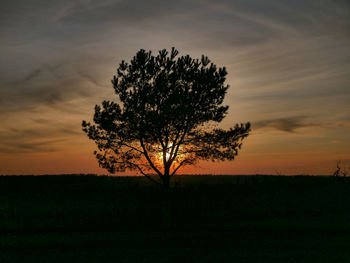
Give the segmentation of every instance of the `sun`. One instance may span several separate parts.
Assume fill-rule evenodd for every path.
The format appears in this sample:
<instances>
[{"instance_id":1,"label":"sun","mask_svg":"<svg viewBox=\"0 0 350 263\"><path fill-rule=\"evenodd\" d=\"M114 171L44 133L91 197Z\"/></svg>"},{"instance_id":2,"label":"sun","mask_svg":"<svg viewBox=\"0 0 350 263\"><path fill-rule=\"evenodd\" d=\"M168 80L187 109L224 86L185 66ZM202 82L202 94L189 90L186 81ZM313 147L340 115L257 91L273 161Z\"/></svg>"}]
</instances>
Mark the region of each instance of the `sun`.
<instances>
[{"instance_id":1,"label":"sun","mask_svg":"<svg viewBox=\"0 0 350 263\"><path fill-rule=\"evenodd\" d=\"M166 161L168 161L170 157L170 153L168 152L166 152L166 156L164 157L166 157Z\"/></svg>"},{"instance_id":2,"label":"sun","mask_svg":"<svg viewBox=\"0 0 350 263\"><path fill-rule=\"evenodd\" d=\"M168 147L168 149L167 149L165 157L165 158L167 162L170 158L170 153L172 146L172 145L171 143ZM158 157L159 160L162 161L163 161L163 152L159 152Z\"/></svg>"},{"instance_id":3,"label":"sun","mask_svg":"<svg viewBox=\"0 0 350 263\"><path fill-rule=\"evenodd\" d=\"M182 147L180 146L177 153L176 157L172 156L171 157L171 153L173 145L171 144L169 144L167 148L165 159L166 163L171 158L175 158L174 159L172 163L172 164L176 164L178 163L185 158L185 154L182 151ZM161 166L163 163L163 152L160 150L157 155L156 154L158 161L157 161Z\"/></svg>"}]
</instances>

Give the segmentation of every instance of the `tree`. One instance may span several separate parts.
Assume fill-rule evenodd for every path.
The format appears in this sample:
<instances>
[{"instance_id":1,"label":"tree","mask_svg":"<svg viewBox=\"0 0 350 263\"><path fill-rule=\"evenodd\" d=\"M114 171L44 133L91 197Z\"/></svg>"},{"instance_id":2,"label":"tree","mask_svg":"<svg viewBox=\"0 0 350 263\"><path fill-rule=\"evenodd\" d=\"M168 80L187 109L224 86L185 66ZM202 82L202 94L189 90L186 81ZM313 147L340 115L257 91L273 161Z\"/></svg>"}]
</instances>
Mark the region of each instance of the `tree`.
<instances>
[{"instance_id":1,"label":"tree","mask_svg":"<svg viewBox=\"0 0 350 263\"><path fill-rule=\"evenodd\" d=\"M156 184L169 187L170 178L183 166L193 164L201 160L233 160L241 147L242 141L250 133L250 123L237 125L232 128L225 130L217 128L210 130L208 124L221 122L227 113L228 106L222 106L225 95L229 86L224 84L227 72L225 68L218 68L204 55L199 59L192 59L189 55L178 57L178 51L174 47L169 53L166 49L161 50L157 56L153 56L151 51L139 50L129 64L122 60L112 81L115 92L119 97L119 102L103 101L101 106L95 105L94 124L83 121L81 126L88 137L96 142L98 150L94 152L101 167L105 168L112 173L130 170L136 170Z\"/></svg>"}]
</instances>

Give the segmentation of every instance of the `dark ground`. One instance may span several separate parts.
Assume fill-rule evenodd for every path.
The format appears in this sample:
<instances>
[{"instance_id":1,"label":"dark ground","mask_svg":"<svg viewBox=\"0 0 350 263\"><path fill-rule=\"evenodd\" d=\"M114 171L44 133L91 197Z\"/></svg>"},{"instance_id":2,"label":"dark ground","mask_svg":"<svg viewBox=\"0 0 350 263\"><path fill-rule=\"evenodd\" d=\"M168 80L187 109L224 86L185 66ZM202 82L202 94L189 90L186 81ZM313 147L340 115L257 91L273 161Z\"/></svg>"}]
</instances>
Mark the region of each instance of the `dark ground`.
<instances>
[{"instance_id":1,"label":"dark ground","mask_svg":"<svg viewBox=\"0 0 350 263\"><path fill-rule=\"evenodd\" d=\"M0 176L0 262L163 262L309 262L350 262L350 178L303 176L290 177L280 176L192 176L176 178L175 187L168 192L148 183L145 178L105 177L64 175L66 176Z\"/></svg>"}]
</instances>

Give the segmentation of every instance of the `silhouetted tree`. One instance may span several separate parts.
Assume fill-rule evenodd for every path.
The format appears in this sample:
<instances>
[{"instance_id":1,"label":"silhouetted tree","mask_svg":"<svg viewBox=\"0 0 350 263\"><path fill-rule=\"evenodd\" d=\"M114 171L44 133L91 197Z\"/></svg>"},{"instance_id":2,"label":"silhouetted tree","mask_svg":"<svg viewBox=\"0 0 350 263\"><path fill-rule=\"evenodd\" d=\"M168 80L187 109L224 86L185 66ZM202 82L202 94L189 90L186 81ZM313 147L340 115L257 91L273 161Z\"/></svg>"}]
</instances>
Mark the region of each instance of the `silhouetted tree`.
<instances>
[{"instance_id":1,"label":"silhouetted tree","mask_svg":"<svg viewBox=\"0 0 350 263\"><path fill-rule=\"evenodd\" d=\"M141 48L129 64L122 60L112 81L116 93L121 101L103 101L102 106L95 105L94 125L83 120L82 126L88 137L96 142L99 150L94 152L101 167L105 168L112 173L128 170L136 170L155 183L168 187L171 178L182 166L192 164L200 160L233 160L241 147L243 139L248 136L250 129L250 123L236 125L228 130L216 128L211 130L206 125L212 122L220 123L227 113L228 107L222 105L228 86L224 84L227 72L225 68L217 68L205 55L200 59L192 59L189 55L177 57L178 51L173 47L170 53L166 50L161 50L157 56L153 56L151 51L147 52Z\"/></svg>"}]
</instances>

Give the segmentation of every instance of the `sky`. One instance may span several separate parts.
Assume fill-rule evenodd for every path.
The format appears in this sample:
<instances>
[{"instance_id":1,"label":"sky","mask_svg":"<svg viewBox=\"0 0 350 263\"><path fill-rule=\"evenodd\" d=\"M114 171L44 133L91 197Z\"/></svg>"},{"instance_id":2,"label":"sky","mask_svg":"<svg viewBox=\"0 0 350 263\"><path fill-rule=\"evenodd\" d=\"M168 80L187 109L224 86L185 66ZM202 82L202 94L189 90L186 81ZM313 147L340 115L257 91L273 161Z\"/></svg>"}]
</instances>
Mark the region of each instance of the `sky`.
<instances>
[{"instance_id":1,"label":"sky","mask_svg":"<svg viewBox=\"0 0 350 263\"><path fill-rule=\"evenodd\" d=\"M224 103L230 106L227 116L219 126L226 129L237 123L251 121L253 133L244 141L242 150L233 162L212 163L203 162L193 167L186 167L181 173L213 174L329 174L336 169L336 161L341 159L343 167L350 167L350 4L347 0L300 0L286 1L264 0L206 0L178 1L102 0L1 0L0 16L0 174L19 174L108 173L99 167L92 153L96 146L81 130L81 120L92 120L94 105L106 100L117 100L111 81L121 60L129 61L139 49L151 50L156 54L159 49L176 47L182 56L188 54L195 58L203 54L220 67L225 66L228 72L226 83L230 85Z\"/></svg>"}]
</instances>

